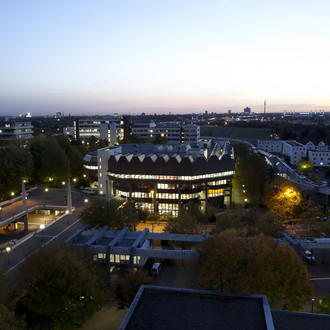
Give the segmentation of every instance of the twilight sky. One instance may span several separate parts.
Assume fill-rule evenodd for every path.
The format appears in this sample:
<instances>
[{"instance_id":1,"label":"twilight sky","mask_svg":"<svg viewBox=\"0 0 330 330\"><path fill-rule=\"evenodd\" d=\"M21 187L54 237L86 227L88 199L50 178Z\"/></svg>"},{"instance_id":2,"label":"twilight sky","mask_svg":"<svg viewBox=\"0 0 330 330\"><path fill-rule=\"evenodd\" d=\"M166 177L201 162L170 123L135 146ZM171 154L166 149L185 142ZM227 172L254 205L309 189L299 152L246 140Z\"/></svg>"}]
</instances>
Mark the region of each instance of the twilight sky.
<instances>
[{"instance_id":1,"label":"twilight sky","mask_svg":"<svg viewBox=\"0 0 330 330\"><path fill-rule=\"evenodd\" d=\"M72 114L155 113L188 113L206 111L225 112L229 109L236 113L248 105L255 112L263 112L263 100L267 99L267 111L330 109L330 0L307 1L303 0L270 1L234 0L222 1L198 0L0 0L0 115L15 115L30 111L32 115L51 114L60 111L66 115Z\"/></svg>"}]
</instances>

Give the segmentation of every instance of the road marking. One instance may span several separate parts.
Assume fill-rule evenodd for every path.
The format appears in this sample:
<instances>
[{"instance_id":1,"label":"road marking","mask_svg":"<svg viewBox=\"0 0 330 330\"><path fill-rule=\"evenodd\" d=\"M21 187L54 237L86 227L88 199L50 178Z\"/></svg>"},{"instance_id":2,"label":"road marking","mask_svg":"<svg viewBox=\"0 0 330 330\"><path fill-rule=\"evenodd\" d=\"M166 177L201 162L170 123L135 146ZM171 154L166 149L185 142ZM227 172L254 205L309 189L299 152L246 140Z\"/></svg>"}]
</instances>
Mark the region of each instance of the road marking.
<instances>
[{"instance_id":1,"label":"road marking","mask_svg":"<svg viewBox=\"0 0 330 330\"><path fill-rule=\"evenodd\" d=\"M31 256L40 249L40 248L45 246L50 242L59 236L64 232L74 225L81 220L79 219L77 220L69 226L63 230L58 234L55 236L49 236L53 238L51 239L44 244L38 249L35 250L29 255L23 259L11 268L6 271L9 272L13 270L18 266L28 259Z\"/></svg>"},{"instance_id":2,"label":"road marking","mask_svg":"<svg viewBox=\"0 0 330 330\"><path fill-rule=\"evenodd\" d=\"M309 279L312 281L323 280L330 280L330 277L325 277L323 278L313 278Z\"/></svg>"}]
</instances>

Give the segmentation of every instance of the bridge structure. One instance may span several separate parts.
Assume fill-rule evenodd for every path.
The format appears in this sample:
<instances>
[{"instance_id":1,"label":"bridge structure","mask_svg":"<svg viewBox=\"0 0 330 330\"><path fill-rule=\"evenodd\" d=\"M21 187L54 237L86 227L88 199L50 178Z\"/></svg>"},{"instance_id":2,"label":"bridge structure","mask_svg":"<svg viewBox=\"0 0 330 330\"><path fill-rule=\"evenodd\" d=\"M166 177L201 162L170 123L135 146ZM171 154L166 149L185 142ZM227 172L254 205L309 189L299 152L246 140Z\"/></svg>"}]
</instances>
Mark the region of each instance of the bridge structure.
<instances>
[{"instance_id":1,"label":"bridge structure","mask_svg":"<svg viewBox=\"0 0 330 330\"><path fill-rule=\"evenodd\" d=\"M208 231L203 235L172 234L164 233L151 233L147 227L143 231L137 232L130 232L128 226L119 231L109 230L108 225L100 229L90 229L88 224L79 230L64 242L84 248L86 250L92 251L94 261L104 261L108 267L115 266L142 267L146 262L148 258L192 259L197 258L198 254L196 250L187 249L177 250L164 247L163 249L153 249L150 244L151 240L172 241L181 243L185 242L198 243L202 243L209 235Z\"/></svg>"}]
</instances>

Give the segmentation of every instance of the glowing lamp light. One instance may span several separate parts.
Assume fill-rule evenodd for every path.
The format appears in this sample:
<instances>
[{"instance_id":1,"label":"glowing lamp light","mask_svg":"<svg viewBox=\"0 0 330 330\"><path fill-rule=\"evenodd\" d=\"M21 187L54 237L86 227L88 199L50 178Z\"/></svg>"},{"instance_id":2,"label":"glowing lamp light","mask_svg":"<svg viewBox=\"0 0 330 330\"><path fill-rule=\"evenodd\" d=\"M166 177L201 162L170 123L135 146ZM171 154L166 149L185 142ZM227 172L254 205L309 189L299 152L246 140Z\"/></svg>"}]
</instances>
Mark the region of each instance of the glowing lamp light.
<instances>
[{"instance_id":1,"label":"glowing lamp light","mask_svg":"<svg viewBox=\"0 0 330 330\"><path fill-rule=\"evenodd\" d=\"M84 174L83 177L86 178L86 174Z\"/></svg>"},{"instance_id":2,"label":"glowing lamp light","mask_svg":"<svg viewBox=\"0 0 330 330\"><path fill-rule=\"evenodd\" d=\"M40 227L41 230L44 230L45 229L45 225L43 224L41 224Z\"/></svg>"},{"instance_id":3,"label":"glowing lamp light","mask_svg":"<svg viewBox=\"0 0 330 330\"><path fill-rule=\"evenodd\" d=\"M14 196L16 194L13 192L11 192L11 196Z\"/></svg>"},{"instance_id":4,"label":"glowing lamp light","mask_svg":"<svg viewBox=\"0 0 330 330\"><path fill-rule=\"evenodd\" d=\"M45 188L45 192L48 192L48 188Z\"/></svg>"},{"instance_id":5,"label":"glowing lamp light","mask_svg":"<svg viewBox=\"0 0 330 330\"><path fill-rule=\"evenodd\" d=\"M247 202L248 200L249 199L244 199L244 202Z\"/></svg>"},{"instance_id":6,"label":"glowing lamp light","mask_svg":"<svg viewBox=\"0 0 330 330\"><path fill-rule=\"evenodd\" d=\"M73 182L76 182L76 178L73 178Z\"/></svg>"},{"instance_id":7,"label":"glowing lamp light","mask_svg":"<svg viewBox=\"0 0 330 330\"><path fill-rule=\"evenodd\" d=\"M84 202L87 203L88 203L88 199L85 199Z\"/></svg>"},{"instance_id":8,"label":"glowing lamp light","mask_svg":"<svg viewBox=\"0 0 330 330\"><path fill-rule=\"evenodd\" d=\"M62 181L62 185L65 185L65 181Z\"/></svg>"},{"instance_id":9,"label":"glowing lamp light","mask_svg":"<svg viewBox=\"0 0 330 330\"><path fill-rule=\"evenodd\" d=\"M5 249L8 254L11 250L11 247L7 246L9 247L5 247L7 248Z\"/></svg>"}]
</instances>

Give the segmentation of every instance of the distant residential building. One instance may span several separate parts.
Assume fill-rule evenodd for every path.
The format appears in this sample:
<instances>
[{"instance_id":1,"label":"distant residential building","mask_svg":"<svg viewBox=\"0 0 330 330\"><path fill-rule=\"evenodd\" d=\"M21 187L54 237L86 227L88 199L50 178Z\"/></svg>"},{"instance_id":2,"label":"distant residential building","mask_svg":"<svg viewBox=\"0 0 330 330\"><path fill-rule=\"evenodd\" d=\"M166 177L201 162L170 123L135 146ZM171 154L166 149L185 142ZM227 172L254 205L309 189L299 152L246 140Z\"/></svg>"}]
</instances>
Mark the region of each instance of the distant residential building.
<instances>
[{"instance_id":1,"label":"distant residential building","mask_svg":"<svg viewBox=\"0 0 330 330\"><path fill-rule=\"evenodd\" d=\"M1 122L0 125L0 140L1 144L5 144L11 141L17 141L24 144L27 140L33 137L33 125L29 122Z\"/></svg>"},{"instance_id":2,"label":"distant residential building","mask_svg":"<svg viewBox=\"0 0 330 330\"><path fill-rule=\"evenodd\" d=\"M305 145L301 144L293 140L258 140L257 145L257 149L265 151L271 153L281 153L287 156L289 159L290 164L294 165L298 163L303 157L305 158L307 157L309 161L313 163L313 166L318 167L326 167L330 166L330 146L326 145L323 141L319 142L317 146L312 142L310 141Z\"/></svg>"},{"instance_id":3,"label":"distant residential building","mask_svg":"<svg viewBox=\"0 0 330 330\"><path fill-rule=\"evenodd\" d=\"M123 123L121 117L94 117L92 118L82 118L75 120L74 125L74 138L78 139L79 138L84 141L93 136L98 139L107 140L110 144L122 139L124 134L122 126Z\"/></svg>"},{"instance_id":4,"label":"distant residential building","mask_svg":"<svg viewBox=\"0 0 330 330\"><path fill-rule=\"evenodd\" d=\"M74 136L75 134L75 128L73 127L63 127L63 135L68 136Z\"/></svg>"},{"instance_id":5,"label":"distant residential building","mask_svg":"<svg viewBox=\"0 0 330 330\"><path fill-rule=\"evenodd\" d=\"M167 139L168 143L197 143L200 139L200 127L194 124L190 125L182 125L175 123L168 123L156 124L152 121L148 122L135 122L131 129L132 133L144 139L152 139L159 135Z\"/></svg>"},{"instance_id":6,"label":"distant residential building","mask_svg":"<svg viewBox=\"0 0 330 330\"><path fill-rule=\"evenodd\" d=\"M251 108L247 107L245 108L244 109L244 113L250 114L251 112Z\"/></svg>"},{"instance_id":7,"label":"distant residential building","mask_svg":"<svg viewBox=\"0 0 330 330\"><path fill-rule=\"evenodd\" d=\"M283 141L279 140L258 140L257 143L257 149L259 149L263 150L267 152L274 153L282 153L282 151Z\"/></svg>"},{"instance_id":8,"label":"distant residential building","mask_svg":"<svg viewBox=\"0 0 330 330\"><path fill-rule=\"evenodd\" d=\"M302 158L307 156L307 148L302 144L295 141L283 141L283 154L289 157L290 163L293 165L297 164Z\"/></svg>"}]
</instances>

